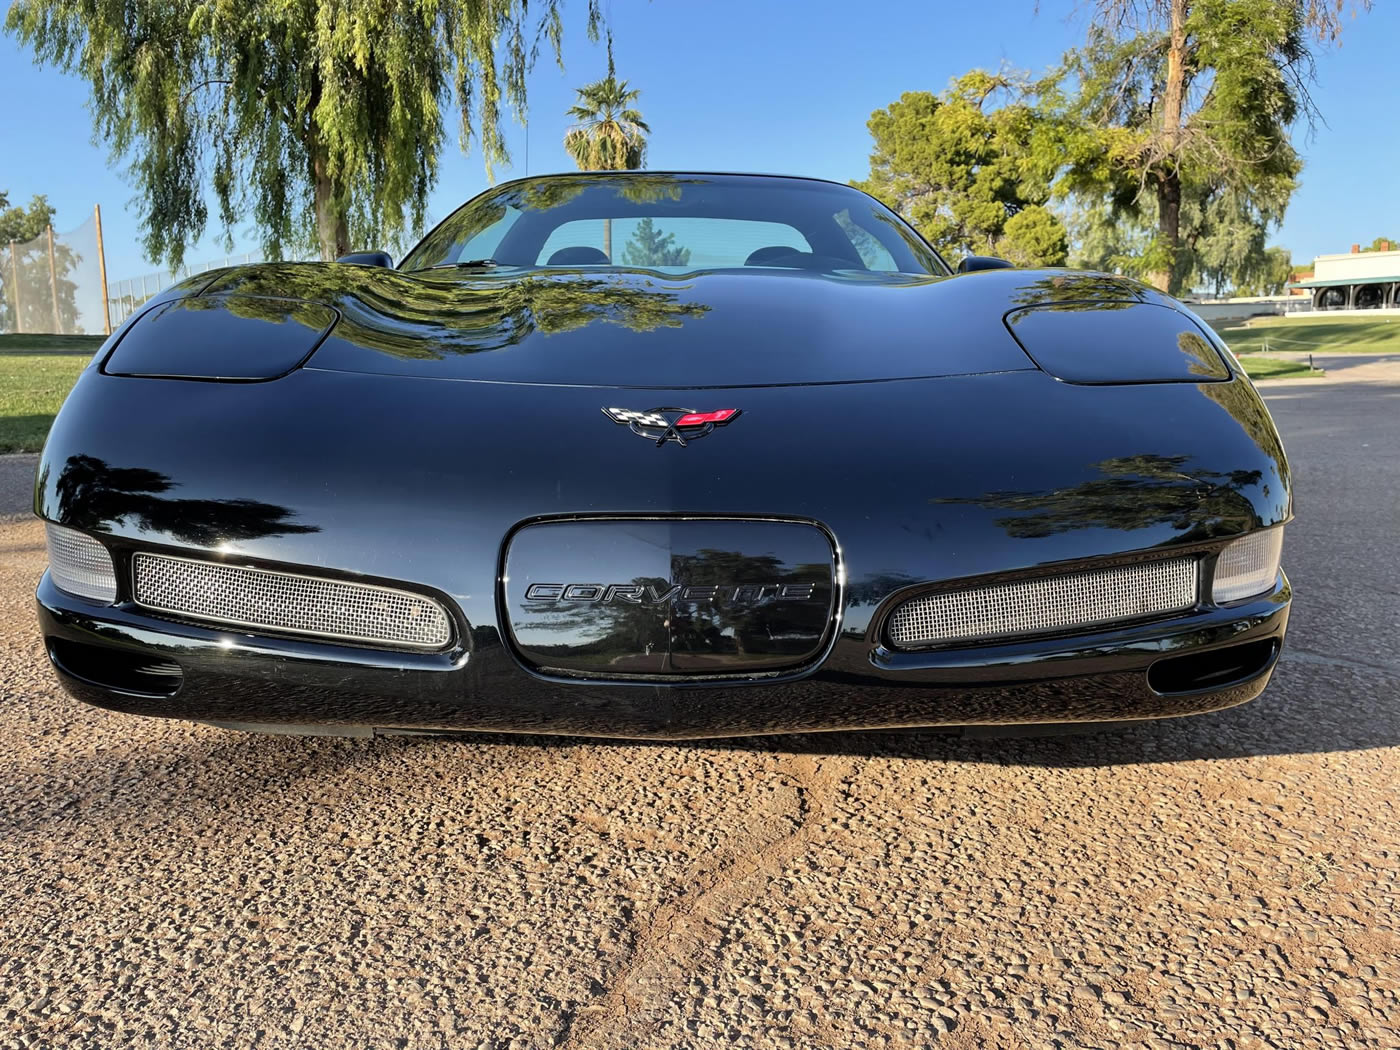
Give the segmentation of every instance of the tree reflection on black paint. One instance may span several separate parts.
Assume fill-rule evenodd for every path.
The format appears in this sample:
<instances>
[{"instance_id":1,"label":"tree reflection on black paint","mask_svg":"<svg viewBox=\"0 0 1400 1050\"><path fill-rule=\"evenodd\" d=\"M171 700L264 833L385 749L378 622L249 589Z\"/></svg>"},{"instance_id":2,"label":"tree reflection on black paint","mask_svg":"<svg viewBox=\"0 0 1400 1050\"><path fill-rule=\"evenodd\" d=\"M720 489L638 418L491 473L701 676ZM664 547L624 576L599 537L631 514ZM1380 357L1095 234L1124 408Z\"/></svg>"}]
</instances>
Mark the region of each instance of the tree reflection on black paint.
<instances>
[{"instance_id":1,"label":"tree reflection on black paint","mask_svg":"<svg viewBox=\"0 0 1400 1050\"><path fill-rule=\"evenodd\" d=\"M832 571L828 564L787 564L772 555L751 556L725 550L703 549L693 555L674 555L671 580L658 577L637 577L625 582L649 588L652 595L664 595L674 586L718 586L731 596L702 601L677 600L662 604L632 604L624 601L600 602L520 602L518 608L528 616L529 628L561 636L560 647L575 654L659 651L670 645L677 651L704 653L805 652L815 643L813 602L780 601L770 596L756 603L750 595L737 603L732 600L733 589L747 585L816 584L816 596L828 597ZM819 637L827 608L823 605L816 632ZM538 645L531 648L548 651L552 646Z\"/></svg>"},{"instance_id":2,"label":"tree reflection on black paint","mask_svg":"<svg viewBox=\"0 0 1400 1050\"><path fill-rule=\"evenodd\" d=\"M108 530L118 523L164 534L194 546L211 547L225 541L248 540L277 535L319 532L319 527L292 522L293 513L287 508L250 499L183 499L164 495L179 486L166 475L150 469L135 467L112 467L100 458L84 455L68 456L55 484L58 501L58 517L64 524L83 530ZM47 470L41 484L46 486Z\"/></svg>"},{"instance_id":3,"label":"tree reflection on black paint","mask_svg":"<svg viewBox=\"0 0 1400 1050\"><path fill-rule=\"evenodd\" d=\"M671 611L673 649L694 652L751 651L803 653L814 644L812 603L766 600L756 603L736 604L724 598L712 602L682 603ZM815 583L824 598L832 576L828 564L801 564L789 567L777 557L744 555L737 552L705 548L694 555L673 555L672 577L695 586L717 585L723 590L745 585Z\"/></svg>"},{"instance_id":4,"label":"tree reflection on black paint","mask_svg":"<svg viewBox=\"0 0 1400 1050\"><path fill-rule=\"evenodd\" d=\"M1151 289L1125 278L1101 274L1066 271L1052 274L1033 280L1022 279L1010 299L1020 305L1030 306L1054 304L1063 309L1085 311L1123 309L1145 300Z\"/></svg>"},{"instance_id":5,"label":"tree reflection on black paint","mask_svg":"<svg viewBox=\"0 0 1400 1050\"><path fill-rule=\"evenodd\" d=\"M847 604L852 607L861 606L875 606L896 591L921 581L918 577L901 572L871 574L849 582L846 594Z\"/></svg>"},{"instance_id":6,"label":"tree reflection on black paint","mask_svg":"<svg viewBox=\"0 0 1400 1050\"><path fill-rule=\"evenodd\" d=\"M1229 374L1223 372L1220 356L1210 344L1201 336L1191 332L1184 331L1177 334L1177 345L1188 362L1188 370L1191 374L1209 378L1223 377Z\"/></svg>"},{"instance_id":7,"label":"tree reflection on black paint","mask_svg":"<svg viewBox=\"0 0 1400 1050\"><path fill-rule=\"evenodd\" d=\"M465 279L453 271L406 276L395 271L357 267L356 281L348 281L343 267L288 264L244 270L219 291L243 297L240 309L278 309L275 297L292 297L334 306L342 315L328 343L342 342L398 357L428 359L502 349L520 343L533 334L559 334L597 323L613 324L638 332L679 327L708 313L710 306L689 297L690 285L633 274L599 274L562 270L536 273L506 281L489 278Z\"/></svg>"},{"instance_id":8,"label":"tree reflection on black paint","mask_svg":"<svg viewBox=\"0 0 1400 1050\"><path fill-rule=\"evenodd\" d=\"M1177 532L1172 542L1192 541L1239 532L1257 525L1256 508L1241 490L1262 483L1261 470L1210 471L1186 470L1190 457L1147 454L1107 459L1096 465L1099 476L1079 484L1043 492L999 490L979 497L934 499L933 503L962 504L1010 512L995 523L1015 538L1039 538L1089 528L1102 528L1128 531L1167 525Z\"/></svg>"}]
</instances>

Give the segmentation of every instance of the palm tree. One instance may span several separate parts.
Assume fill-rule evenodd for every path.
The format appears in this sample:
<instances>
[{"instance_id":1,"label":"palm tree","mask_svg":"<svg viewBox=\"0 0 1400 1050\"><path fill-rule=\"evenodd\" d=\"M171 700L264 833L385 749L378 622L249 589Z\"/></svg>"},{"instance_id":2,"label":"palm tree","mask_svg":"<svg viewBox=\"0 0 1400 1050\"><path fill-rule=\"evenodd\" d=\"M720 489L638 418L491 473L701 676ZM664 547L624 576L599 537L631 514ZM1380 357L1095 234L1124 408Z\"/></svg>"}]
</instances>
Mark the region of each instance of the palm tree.
<instances>
[{"instance_id":1,"label":"palm tree","mask_svg":"<svg viewBox=\"0 0 1400 1050\"><path fill-rule=\"evenodd\" d=\"M641 90L627 88L629 83L616 79L610 34L607 42L608 72L606 77L577 90L578 100L567 112L575 123L564 136L564 146L580 170L625 170L638 169L643 166L647 135L650 130L635 106ZM611 219L604 221L604 251L611 260Z\"/></svg>"}]
</instances>

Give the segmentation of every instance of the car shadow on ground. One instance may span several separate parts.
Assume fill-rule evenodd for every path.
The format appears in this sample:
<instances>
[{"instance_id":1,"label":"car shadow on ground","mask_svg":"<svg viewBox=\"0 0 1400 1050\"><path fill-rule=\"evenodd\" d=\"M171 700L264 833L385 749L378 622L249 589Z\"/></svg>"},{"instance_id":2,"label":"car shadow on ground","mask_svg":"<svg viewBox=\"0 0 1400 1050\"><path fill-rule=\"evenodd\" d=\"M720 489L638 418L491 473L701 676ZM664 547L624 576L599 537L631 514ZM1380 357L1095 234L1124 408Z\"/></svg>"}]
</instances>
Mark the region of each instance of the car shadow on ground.
<instances>
[{"instance_id":1,"label":"car shadow on ground","mask_svg":"<svg viewBox=\"0 0 1400 1050\"><path fill-rule=\"evenodd\" d=\"M588 746L619 748L673 747L819 755L847 755L1070 768L1356 751L1400 745L1400 708L1389 700L1400 685L1400 676L1385 671L1284 656L1267 691L1257 700L1228 710L1184 718L1130 722L966 727L830 732L674 741L641 741L535 735L526 737L484 733L452 734L453 740L481 745L525 742L542 748Z\"/></svg>"},{"instance_id":2,"label":"car shadow on ground","mask_svg":"<svg viewBox=\"0 0 1400 1050\"><path fill-rule=\"evenodd\" d=\"M776 738L771 744L753 740L724 741L728 747L779 746L814 754L852 754L1056 767L1083 767L1358 751L1400 744L1400 709L1391 700L1400 684L1400 675L1385 671L1299 657L1290 659L1286 651L1269 686L1260 698L1232 709L1190 717L1132 722L1067 724L1034 726L980 726L948 729L877 731Z\"/></svg>"},{"instance_id":3,"label":"car shadow on ground","mask_svg":"<svg viewBox=\"0 0 1400 1050\"><path fill-rule=\"evenodd\" d=\"M1400 745L1400 707L1390 702L1400 675L1286 657L1267 692L1256 701L1225 711L1186 718L1131 723L952 728L819 733L678 741L649 741L490 733L364 738L311 738L212 730L189 725L143 740L154 720L115 714L106 717L131 722L116 744L104 726L93 725L92 746L46 757L43 766L13 784L0 805L5 836L50 836L89 826L95 818L146 819L153 805L169 806L177 798L179 812L197 822L219 822L233 799L240 808L255 794L291 800L325 781L359 784L371 794L400 777L409 784L429 768L444 776L478 777L484 761L513 778L559 775L552 751L583 748L599 755L629 751L638 762L657 749L744 752L775 755L852 756L1054 769L1072 769L1358 751ZM513 753L486 756L481 748Z\"/></svg>"}]
</instances>

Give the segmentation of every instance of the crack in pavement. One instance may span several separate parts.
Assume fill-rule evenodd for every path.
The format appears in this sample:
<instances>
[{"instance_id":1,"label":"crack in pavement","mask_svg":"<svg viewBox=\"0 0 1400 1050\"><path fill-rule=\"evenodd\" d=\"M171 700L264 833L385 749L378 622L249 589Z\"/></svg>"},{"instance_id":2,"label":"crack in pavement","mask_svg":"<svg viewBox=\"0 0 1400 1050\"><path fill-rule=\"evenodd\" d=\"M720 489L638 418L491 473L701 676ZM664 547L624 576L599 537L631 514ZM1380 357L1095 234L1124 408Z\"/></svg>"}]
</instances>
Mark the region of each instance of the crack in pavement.
<instances>
[{"instance_id":1,"label":"crack in pavement","mask_svg":"<svg viewBox=\"0 0 1400 1050\"><path fill-rule=\"evenodd\" d=\"M1295 647L1287 647L1282 660L1320 666L1331 666L1366 672L1374 672L1396 677L1400 677L1400 663L1363 661L1328 653L1324 653L1300 649Z\"/></svg>"},{"instance_id":2,"label":"crack in pavement","mask_svg":"<svg viewBox=\"0 0 1400 1050\"><path fill-rule=\"evenodd\" d=\"M42 523L0 526L0 938L0 1045L169 1048L350 1046L798 1050L1007 1049L1029 1046L1400 1048L1400 707L1400 652L1394 652L1395 562L1381 542L1396 517L1390 466L1400 452L1400 386L1291 381L1271 402L1292 452L1300 504L1288 561L1300 599L1280 674L1261 701L1212 715L1064 735L968 739L933 730L670 744L470 737L343 741L248 736L100 711L65 697L50 671L34 621L33 589L43 567Z\"/></svg>"},{"instance_id":3,"label":"crack in pavement","mask_svg":"<svg viewBox=\"0 0 1400 1050\"><path fill-rule=\"evenodd\" d=\"M740 898L744 882L758 875L773 875L808 844L820 824L835 777L827 768L834 760L819 761L811 755L785 756L778 776L791 787L791 809L780 816L791 824L787 832L753 850L746 849L745 835L726 845L729 859L713 868L696 871L689 890L634 922L636 931L629 954L596 1002L573 1012L555 1045L563 1050L619 1044L631 1045L620 1032L604 1029L630 1025L648 1012L637 1000L657 1002L655 994L643 987L646 972L674 966L682 977L700 953L719 947L706 942L696 928ZM768 812L756 815L760 827L771 825L779 814ZM849 759L841 765L855 765Z\"/></svg>"}]
</instances>

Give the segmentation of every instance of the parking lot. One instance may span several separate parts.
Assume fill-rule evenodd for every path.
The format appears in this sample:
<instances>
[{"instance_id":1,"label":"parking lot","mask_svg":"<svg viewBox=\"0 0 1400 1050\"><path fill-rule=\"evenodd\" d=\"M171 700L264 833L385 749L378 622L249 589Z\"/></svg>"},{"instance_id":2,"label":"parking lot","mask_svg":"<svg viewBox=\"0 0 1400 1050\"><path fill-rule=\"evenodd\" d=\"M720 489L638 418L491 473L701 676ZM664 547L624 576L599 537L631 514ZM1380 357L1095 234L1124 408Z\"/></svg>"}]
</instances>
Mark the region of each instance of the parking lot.
<instances>
[{"instance_id":1,"label":"parking lot","mask_svg":"<svg viewBox=\"0 0 1400 1050\"><path fill-rule=\"evenodd\" d=\"M1271 383L1265 390L1296 470L1297 504L1283 559L1297 591L1287 651L1270 690L1256 703L1215 715L1070 735L882 733L664 745L544 738L285 739L110 714L69 700L49 674L29 602L44 561L40 526L23 517L32 458L1 461L0 597L0 1047L909 1047L1400 1047L1400 704L1400 554L1400 375L1369 359L1324 379Z\"/></svg>"}]
</instances>

